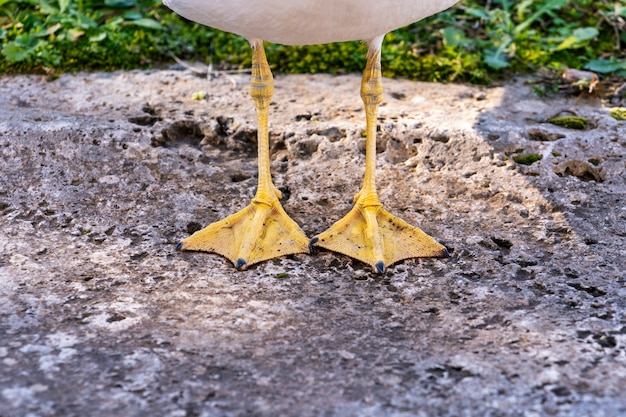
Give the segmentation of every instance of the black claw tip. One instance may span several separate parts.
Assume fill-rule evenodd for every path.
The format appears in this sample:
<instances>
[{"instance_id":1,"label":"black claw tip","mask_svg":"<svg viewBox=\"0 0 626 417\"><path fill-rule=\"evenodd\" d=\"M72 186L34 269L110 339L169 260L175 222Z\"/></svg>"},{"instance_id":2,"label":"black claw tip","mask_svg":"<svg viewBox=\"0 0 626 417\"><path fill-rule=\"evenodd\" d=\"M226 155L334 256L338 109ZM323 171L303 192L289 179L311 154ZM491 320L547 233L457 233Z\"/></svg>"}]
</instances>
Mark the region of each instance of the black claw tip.
<instances>
[{"instance_id":1,"label":"black claw tip","mask_svg":"<svg viewBox=\"0 0 626 417\"><path fill-rule=\"evenodd\" d=\"M319 240L319 238L317 237L315 237L311 239L308 246L309 247L309 251L310 253L314 253L315 252L315 248L314 246Z\"/></svg>"},{"instance_id":2,"label":"black claw tip","mask_svg":"<svg viewBox=\"0 0 626 417\"><path fill-rule=\"evenodd\" d=\"M244 259L240 258L236 260L236 268L241 269L246 265L246 261Z\"/></svg>"},{"instance_id":3,"label":"black claw tip","mask_svg":"<svg viewBox=\"0 0 626 417\"><path fill-rule=\"evenodd\" d=\"M178 242L180 243L177 243L175 247L176 251L182 251L182 242Z\"/></svg>"},{"instance_id":4,"label":"black claw tip","mask_svg":"<svg viewBox=\"0 0 626 417\"><path fill-rule=\"evenodd\" d=\"M451 257L451 256L447 248L444 248L441 253L441 257L443 258L447 258Z\"/></svg>"},{"instance_id":5,"label":"black claw tip","mask_svg":"<svg viewBox=\"0 0 626 417\"><path fill-rule=\"evenodd\" d=\"M385 266L383 261L378 261L375 265L375 267L378 272L378 273L383 274L385 270Z\"/></svg>"}]
</instances>

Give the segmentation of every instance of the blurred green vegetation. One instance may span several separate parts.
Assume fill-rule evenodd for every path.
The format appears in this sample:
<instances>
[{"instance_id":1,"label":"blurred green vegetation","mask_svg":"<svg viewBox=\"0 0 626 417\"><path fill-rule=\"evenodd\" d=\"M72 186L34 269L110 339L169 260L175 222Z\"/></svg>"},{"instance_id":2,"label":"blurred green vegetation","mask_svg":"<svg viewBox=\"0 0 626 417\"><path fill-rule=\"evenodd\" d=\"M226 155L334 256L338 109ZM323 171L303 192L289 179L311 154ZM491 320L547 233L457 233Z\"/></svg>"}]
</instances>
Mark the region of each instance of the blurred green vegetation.
<instances>
[{"instance_id":1,"label":"blurred green vegetation","mask_svg":"<svg viewBox=\"0 0 626 417\"><path fill-rule=\"evenodd\" d=\"M432 81L459 81L485 83L514 74L535 72L541 69L562 70L566 68L586 69L602 74L626 76L626 3L622 1L590 0L467 0L440 14L387 35L382 54L385 75ZM217 69L249 68L250 53L247 40L184 20L162 5L160 0L0 0L0 73L47 73L53 75L68 71L132 69L166 65L173 62L173 56L187 60L212 61ZM366 46L359 42L295 47L267 44L268 59L276 72L360 72L364 66Z\"/></svg>"}]
</instances>

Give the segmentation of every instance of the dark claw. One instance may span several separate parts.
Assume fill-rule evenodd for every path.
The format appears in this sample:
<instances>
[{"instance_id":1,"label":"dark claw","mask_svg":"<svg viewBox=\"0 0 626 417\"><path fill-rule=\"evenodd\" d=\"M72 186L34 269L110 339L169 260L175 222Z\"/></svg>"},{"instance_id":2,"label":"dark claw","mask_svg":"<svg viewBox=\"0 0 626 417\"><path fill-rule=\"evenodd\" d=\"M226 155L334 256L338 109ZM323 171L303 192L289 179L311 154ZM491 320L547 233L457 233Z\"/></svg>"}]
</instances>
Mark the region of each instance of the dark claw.
<instances>
[{"instance_id":1,"label":"dark claw","mask_svg":"<svg viewBox=\"0 0 626 417\"><path fill-rule=\"evenodd\" d=\"M180 243L177 243L175 247L176 251L182 251L182 242L178 242Z\"/></svg>"},{"instance_id":2,"label":"dark claw","mask_svg":"<svg viewBox=\"0 0 626 417\"><path fill-rule=\"evenodd\" d=\"M378 273L383 274L385 270L385 266L383 261L378 261L375 265L375 267L378 272Z\"/></svg>"},{"instance_id":3,"label":"dark claw","mask_svg":"<svg viewBox=\"0 0 626 417\"><path fill-rule=\"evenodd\" d=\"M442 251L441 256L443 258L447 258L451 257L451 256L448 250L446 249L448 248L444 248Z\"/></svg>"},{"instance_id":4,"label":"dark claw","mask_svg":"<svg viewBox=\"0 0 626 417\"><path fill-rule=\"evenodd\" d=\"M318 242L319 240L319 238L317 237L315 237L311 239L309 243L309 252L314 254L315 250L314 244Z\"/></svg>"},{"instance_id":5,"label":"dark claw","mask_svg":"<svg viewBox=\"0 0 626 417\"><path fill-rule=\"evenodd\" d=\"M241 269L246 265L246 261L244 259L240 258L239 258L236 263L236 268Z\"/></svg>"}]
</instances>

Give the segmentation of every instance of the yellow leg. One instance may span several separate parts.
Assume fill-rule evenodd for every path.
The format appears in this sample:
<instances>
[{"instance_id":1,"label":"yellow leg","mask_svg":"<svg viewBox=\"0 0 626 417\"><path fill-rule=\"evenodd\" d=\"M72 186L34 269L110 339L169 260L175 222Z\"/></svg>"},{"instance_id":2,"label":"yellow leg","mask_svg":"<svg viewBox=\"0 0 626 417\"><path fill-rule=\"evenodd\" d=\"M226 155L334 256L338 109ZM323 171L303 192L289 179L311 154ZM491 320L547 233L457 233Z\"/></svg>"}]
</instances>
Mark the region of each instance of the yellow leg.
<instances>
[{"instance_id":1,"label":"yellow leg","mask_svg":"<svg viewBox=\"0 0 626 417\"><path fill-rule=\"evenodd\" d=\"M272 182L270 170L268 119L269 108L274 89L272 74L266 59L262 41L254 41L252 45L253 52L252 65L251 95L256 105L258 125L258 188L251 204L242 210L197 232L180 242L178 246L178 250L203 251L217 253L231 260L237 268L241 269L258 262L286 255L309 252L309 240L297 224L286 214L279 201L282 195Z\"/></svg>"},{"instance_id":2,"label":"yellow leg","mask_svg":"<svg viewBox=\"0 0 626 417\"><path fill-rule=\"evenodd\" d=\"M365 106L366 118L366 163L363 187L354 199L355 205L348 214L325 231L312 239L311 245L341 253L369 264L376 271L383 273L387 266L404 259L422 257L447 257L447 249L424 232L393 216L384 210L377 194L375 181L376 149L376 124L378 107L382 100L380 53L378 49L370 47L361 86L361 96Z\"/></svg>"}]
</instances>

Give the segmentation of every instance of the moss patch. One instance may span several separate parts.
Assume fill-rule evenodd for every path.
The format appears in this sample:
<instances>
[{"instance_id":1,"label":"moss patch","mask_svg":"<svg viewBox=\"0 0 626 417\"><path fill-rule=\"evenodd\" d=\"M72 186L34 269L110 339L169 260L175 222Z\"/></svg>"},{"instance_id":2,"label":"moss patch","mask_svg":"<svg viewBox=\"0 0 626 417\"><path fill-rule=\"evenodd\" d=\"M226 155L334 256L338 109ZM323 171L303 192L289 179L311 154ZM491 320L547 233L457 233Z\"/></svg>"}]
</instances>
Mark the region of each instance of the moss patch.
<instances>
[{"instance_id":1,"label":"moss patch","mask_svg":"<svg viewBox=\"0 0 626 417\"><path fill-rule=\"evenodd\" d=\"M615 119L621 121L626 121L626 108L612 108L610 111L610 115Z\"/></svg>"},{"instance_id":2,"label":"moss patch","mask_svg":"<svg viewBox=\"0 0 626 417\"><path fill-rule=\"evenodd\" d=\"M513 160L517 163L523 165L531 165L536 162L542 159L542 155L538 154L520 154L522 155L517 155L513 156Z\"/></svg>"},{"instance_id":3,"label":"moss patch","mask_svg":"<svg viewBox=\"0 0 626 417\"><path fill-rule=\"evenodd\" d=\"M588 123L588 118L580 116L557 116L549 119L546 121L552 124L572 129L576 129L581 130L587 129Z\"/></svg>"}]
</instances>

